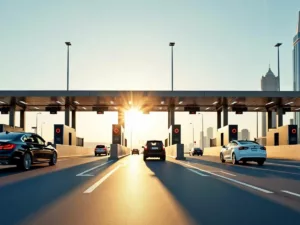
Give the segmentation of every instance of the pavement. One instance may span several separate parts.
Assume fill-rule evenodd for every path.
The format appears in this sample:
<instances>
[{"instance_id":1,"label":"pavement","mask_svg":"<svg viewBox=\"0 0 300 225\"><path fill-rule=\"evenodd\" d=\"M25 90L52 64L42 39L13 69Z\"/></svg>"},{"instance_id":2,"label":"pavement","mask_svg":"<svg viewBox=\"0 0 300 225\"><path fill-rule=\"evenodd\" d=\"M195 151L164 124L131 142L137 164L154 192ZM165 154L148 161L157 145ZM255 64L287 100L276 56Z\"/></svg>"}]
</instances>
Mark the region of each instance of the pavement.
<instances>
[{"instance_id":1,"label":"pavement","mask_svg":"<svg viewBox=\"0 0 300 225\"><path fill-rule=\"evenodd\" d=\"M40 165L34 166L31 171L21 172L14 167L0 167L0 225L13 225L17 224L28 225L102 225L111 224L132 225L137 224L150 225L186 225L215 225L219 224L226 225L263 225L296 224L300 217L300 161L268 160L263 167L253 164L240 165L222 164L217 157L203 156L187 157L187 160L179 161L168 157L167 161L151 160L144 162L141 155L131 155L116 161L111 161L106 157L96 157L92 156L60 159L56 166Z\"/></svg>"}]
</instances>

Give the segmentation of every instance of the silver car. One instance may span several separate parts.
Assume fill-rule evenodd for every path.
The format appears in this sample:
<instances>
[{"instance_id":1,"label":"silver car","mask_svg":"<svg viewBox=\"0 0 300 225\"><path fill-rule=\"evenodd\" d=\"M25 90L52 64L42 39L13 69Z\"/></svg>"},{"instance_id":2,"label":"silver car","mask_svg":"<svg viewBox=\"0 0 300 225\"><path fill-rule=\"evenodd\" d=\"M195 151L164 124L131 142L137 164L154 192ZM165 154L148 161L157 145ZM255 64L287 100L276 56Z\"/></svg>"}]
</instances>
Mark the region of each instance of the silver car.
<instances>
[{"instance_id":1,"label":"silver car","mask_svg":"<svg viewBox=\"0 0 300 225\"><path fill-rule=\"evenodd\" d=\"M102 155L102 154L107 155L109 155L109 151L107 147L104 145L97 145L95 148L95 156Z\"/></svg>"}]
</instances>

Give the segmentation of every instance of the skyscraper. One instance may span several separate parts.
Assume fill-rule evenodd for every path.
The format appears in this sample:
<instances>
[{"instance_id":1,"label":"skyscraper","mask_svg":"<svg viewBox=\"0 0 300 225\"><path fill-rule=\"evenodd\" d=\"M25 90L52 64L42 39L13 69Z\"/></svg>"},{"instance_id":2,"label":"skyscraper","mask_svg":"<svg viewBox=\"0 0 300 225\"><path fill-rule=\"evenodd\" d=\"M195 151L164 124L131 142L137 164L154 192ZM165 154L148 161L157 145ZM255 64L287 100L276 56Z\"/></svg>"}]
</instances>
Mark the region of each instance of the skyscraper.
<instances>
[{"instance_id":1,"label":"skyscraper","mask_svg":"<svg viewBox=\"0 0 300 225\"><path fill-rule=\"evenodd\" d=\"M296 34L293 40L293 47L294 45L293 54L293 81L294 91L300 91L300 12L299 10L298 22ZM295 116L294 114L295 119L294 121L297 126L298 124L298 128L299 130L300 122L300 114L299 112L295 112ZM299 132L298 133L299 135ZM298 139L299 141L299 138Z\"/></svg>"},{"instance_id":2,"label":"skyscraper","mask_svg":"<svg viewBox=\"0 0 300 225\"><path fill-rule=\"evenodd\" d=\"M245 140L249 140L250 138L250 133L248 129L242 129L241 132L241 137L242 135L241 139Z\"/></svg>"},{"instance_id":3,"label":"skyscraper","mask_svg":"<svg viewBox=\"0 0 300 225\"><path fill-rule=\"evenodd\" d=\"M207 130L207 136L209 139L213 139L213 127L208 127Z\"/></svg>"},{"instance_id":4,"label":"skyscraper","mask_svg":"<svg viewBox=\"0 0 300 225\"><path fill-rule=\"evenodd\" d=\"M265 76L262 76L261 81L261 90L264 91L278 91L279 89L279 81L278 76L275 76L270 67L269 69ZM267 117L266 112L262 112L262 136L265 137L267 133L267 126L266 119ZM272 112L272 123L271 127L274 128L276 128L276 112Z\"/></svg>"}]
</instances>

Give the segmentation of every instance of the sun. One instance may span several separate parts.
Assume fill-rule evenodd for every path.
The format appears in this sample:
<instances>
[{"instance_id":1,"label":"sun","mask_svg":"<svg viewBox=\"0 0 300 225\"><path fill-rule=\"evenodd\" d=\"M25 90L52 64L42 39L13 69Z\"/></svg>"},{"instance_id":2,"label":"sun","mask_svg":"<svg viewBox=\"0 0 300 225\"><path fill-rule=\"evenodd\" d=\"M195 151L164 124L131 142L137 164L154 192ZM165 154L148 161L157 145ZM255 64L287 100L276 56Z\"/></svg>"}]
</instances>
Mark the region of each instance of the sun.
<instances>
[{"instance_id":1,"label":"sun","mask_svg":"<svg viewBox=\"0 0 300 225\"><path fill-rule=\"evenodd\" d=\"M141 125L142 123L142 113L139 109L135 108L132 108L126 111L126 123L131 127L136 127Z\"/></svg>"}]
</instances>

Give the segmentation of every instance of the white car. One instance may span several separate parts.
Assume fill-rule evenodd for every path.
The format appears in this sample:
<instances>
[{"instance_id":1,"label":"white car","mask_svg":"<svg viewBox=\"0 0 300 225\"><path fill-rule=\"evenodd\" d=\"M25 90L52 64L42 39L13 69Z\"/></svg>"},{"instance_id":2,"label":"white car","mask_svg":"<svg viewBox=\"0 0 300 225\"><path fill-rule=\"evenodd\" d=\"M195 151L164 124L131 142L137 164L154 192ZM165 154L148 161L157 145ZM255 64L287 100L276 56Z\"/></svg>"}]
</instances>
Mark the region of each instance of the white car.
<instances>
[{"instance_id":1,"label":"white car","mask_svg":"<svg viewBox=\"0 0 300 225\"><path fill-rule=\"evenodd\" d=\"M248 161L254 161L258 163L258 165L263 165L267 157L266 148L258 143L253 141L243 140L235 140L230 142L227 146L222 146L222 148L220 154L220 159L222 163L226 162L227 161L231 161L233 165L234 164L238 164L239 160L245 163Z\"/></svg>"}]
</instances>

